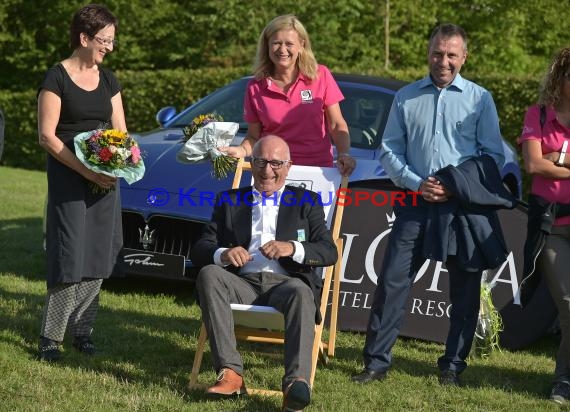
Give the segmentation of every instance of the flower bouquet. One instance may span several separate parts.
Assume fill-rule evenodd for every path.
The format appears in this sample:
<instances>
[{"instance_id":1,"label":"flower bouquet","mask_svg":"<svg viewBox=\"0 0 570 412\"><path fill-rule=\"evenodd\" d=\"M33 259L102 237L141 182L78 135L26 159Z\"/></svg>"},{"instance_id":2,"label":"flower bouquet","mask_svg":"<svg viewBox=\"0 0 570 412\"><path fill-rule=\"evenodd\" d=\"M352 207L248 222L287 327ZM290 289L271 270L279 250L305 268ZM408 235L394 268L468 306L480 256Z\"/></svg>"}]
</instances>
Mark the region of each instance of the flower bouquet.
<instances>
[{"instance_id":1,"label":"flower bouquet","mask_svg":"<svg viewBox=\"0 0 570 412\"><path fill-rule=\"evenodd\" d=\"M198 130L206 125L211 122L222 122L224 117L214 112L200 115L194 118L190 124L183 128L184 138L186 142L189 139L198 132Z\"/></svg>"},{"instance_id":2,"label":"flower bouquet","mask_svg":"<svg viewBox=\"0 0 570 412\"><path fill-rule=\"evenodd\" d=\"M113 129L104 130L102 129L97 129L92 131L81 133L74 137L74 142L76 155L83 164L91 170L111 176L124 178L129 185L141 179L144 175L145 167L138 144L128 133ZM105 193L109 191L102 188L90 181L91 190L95 193Z\"/></svg>"},{"instance_id":3,"label":"flower bouquet","mask_svg":"<svg viewBox=\"0 0 570 412\"><path fill-rule=\"evenodd\" d=\"M192 123L184 129L185 136L195 130L194 134L190 136L177 154L177 160L183 163L194 163L208 159L212 162L214 178L221 179L227 177L228 173L235 171L238 160L237 159L219 151L217 147L229 146L239 128L239 124L234 122L228 122L216 121L214 116L218 116L211 113L205 115L201 115L193 119Z\"/></svg>"}]
</instances>

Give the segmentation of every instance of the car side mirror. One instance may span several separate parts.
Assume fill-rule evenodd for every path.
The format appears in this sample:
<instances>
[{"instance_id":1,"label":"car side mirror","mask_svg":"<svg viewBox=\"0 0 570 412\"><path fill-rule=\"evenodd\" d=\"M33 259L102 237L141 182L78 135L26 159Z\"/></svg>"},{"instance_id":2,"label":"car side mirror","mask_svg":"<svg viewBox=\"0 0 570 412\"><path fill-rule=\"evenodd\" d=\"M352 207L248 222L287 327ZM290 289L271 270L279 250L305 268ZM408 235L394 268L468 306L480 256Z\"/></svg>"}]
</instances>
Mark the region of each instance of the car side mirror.
<instances>
[{"instance_id":1,"label":"car side mirror","mask_svg":"<svg viewBox=\"0 0 570 412\"><path fill-rule=\"evenodd\" d=\"M168 106L163 108L162 108L157 112L156 119L162 128L163 127L173 118L174 118L177 113L176 107Z\"/></svg>"}]
</instances>

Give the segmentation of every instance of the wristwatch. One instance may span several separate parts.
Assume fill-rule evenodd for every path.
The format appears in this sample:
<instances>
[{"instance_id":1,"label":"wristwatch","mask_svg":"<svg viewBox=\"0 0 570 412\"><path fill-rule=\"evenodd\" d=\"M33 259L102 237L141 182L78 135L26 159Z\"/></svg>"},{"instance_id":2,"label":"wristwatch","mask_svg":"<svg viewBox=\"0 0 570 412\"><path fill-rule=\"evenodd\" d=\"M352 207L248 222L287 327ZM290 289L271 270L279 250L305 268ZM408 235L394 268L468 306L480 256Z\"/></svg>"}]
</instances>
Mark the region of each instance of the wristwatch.
<instances>
[{"instance_id":1,"label":"wristwatch","mask_svg":"<svg viewBox=\"0 0 570 412\"><path fill-rule=\"evenodd\" d=\"M565 155L567 150L568 144L568 140L565 140L562 147L558 161L555 163L559 166L564 166Z\"/></svg>"}]
</instances>

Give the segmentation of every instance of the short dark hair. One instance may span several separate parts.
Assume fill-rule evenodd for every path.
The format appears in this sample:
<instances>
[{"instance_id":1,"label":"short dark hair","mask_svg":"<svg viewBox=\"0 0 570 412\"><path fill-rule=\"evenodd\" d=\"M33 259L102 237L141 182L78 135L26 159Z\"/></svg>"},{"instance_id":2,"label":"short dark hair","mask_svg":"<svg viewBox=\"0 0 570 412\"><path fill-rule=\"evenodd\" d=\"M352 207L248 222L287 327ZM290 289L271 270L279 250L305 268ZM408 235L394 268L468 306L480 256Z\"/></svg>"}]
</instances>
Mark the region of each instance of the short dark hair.
<instances>
[{"instance_id":1,"label":"short dark hair","mask_svg":"<svg viewBox=\"0 0 570 412\"><path fill-rule=\"evenodd\" d=\"M118 19L105 6L96 4L88 4L77 11L73 17L70 28L70 45L73 50L80 46L80 34L84 33L93 38L100 30L109 25L113 25L117 31L118 27Z\"/></svg>"},{"instance_id":2,"label":"short dark hair","mask_svg":"<svg viewBox=\"0 0 570 412\"><path fill-rule=\"evenodd\" d=\"M431 45L432 40L439 35L445 38L456 36L460 36L463 40L464 46L464 50L467 51L467 36L465 30L461 27L455 24L448 23L444 23L437 26L432 32L430 36L429 44Z\"/></svg>"}]
</instances>

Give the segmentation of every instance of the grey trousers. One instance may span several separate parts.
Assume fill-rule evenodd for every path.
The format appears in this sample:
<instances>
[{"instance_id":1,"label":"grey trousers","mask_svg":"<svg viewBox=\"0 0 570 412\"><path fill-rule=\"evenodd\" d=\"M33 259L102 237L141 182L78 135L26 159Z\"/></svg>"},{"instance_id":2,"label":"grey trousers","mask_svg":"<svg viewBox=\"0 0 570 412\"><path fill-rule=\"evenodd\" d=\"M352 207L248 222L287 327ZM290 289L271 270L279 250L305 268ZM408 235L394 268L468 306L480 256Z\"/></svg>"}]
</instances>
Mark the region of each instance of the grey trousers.
<instances>
[{"instance_id":1,"label":"grey trousers","mask_svg":"<svg viewBox=\"0 0 570 412\"><path fill-rule=\"evenodd\" d=\"M101 279L87 279L78 283L62 285L49 289L46 298L44 309L40 336L59 342L63 341L64 335L67 328L73 336L90 336L92 332L93 326L98 308L100 290L103 280Z\"/></svg>"},{"instance_id":2,"label":"grey trousers","mask_svg":"<svg viewBox=\"0 0 570 412\"><path fill-rule=\"evenodd\" d=\"M233 317L230 304L235 303L271 306L284 314L285 325L284 363L285 373L281 382L284 389L294 378L302 378L309 381L311 370L311 359L315 328L315 306L314 297L310 287L301 280L284 275L263 272L238 276L216 265L208 265L201 269L197 278L197 287L202 316L208 334L214 366L217 372L224 367L230 368L243 376L243 364L241 356L237 351Z\"/></svg>"},{"instance_id":3,"label":"grey trousers","mask_svg":"<svg viewBox=\"0 0 570 412\"><path fill-rule=\"evenodd\" d=\"M555 382L560 382L565 381L570 383L570 265L570 226L556 226L552 228L552 233L547 237L546 244L540 256L538 263L538 268L545 279L552 297L558 309L561 334L561 340L556 360L555 378Z\"/></svg>"}]
</instances>

